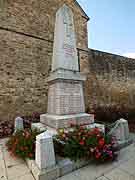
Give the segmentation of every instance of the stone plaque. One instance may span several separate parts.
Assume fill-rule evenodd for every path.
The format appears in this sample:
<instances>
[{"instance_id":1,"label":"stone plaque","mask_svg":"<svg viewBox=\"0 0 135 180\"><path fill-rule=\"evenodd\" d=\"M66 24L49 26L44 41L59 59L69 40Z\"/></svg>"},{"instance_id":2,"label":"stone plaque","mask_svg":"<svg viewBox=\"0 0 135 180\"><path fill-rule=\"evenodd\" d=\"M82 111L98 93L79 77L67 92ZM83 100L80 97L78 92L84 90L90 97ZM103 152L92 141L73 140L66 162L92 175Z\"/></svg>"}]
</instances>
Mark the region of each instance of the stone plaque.
<instances>
[{"instance_id":1,"label":"stone plaque","mask_svg":"<svg viewBox=\"0 0 135 180\"><path fill-rule=\"evenodd\" d=\"M72 82L56 82L55 84L51 84L49 89L48 104L48 111L46 111L50 114L64 115L69 114L81 113L85 112L84 98L83 91L82 83L81 82L77 82L73 84ZM52 95L53 93L53 97Z\"/></svg>"}]
</instances>

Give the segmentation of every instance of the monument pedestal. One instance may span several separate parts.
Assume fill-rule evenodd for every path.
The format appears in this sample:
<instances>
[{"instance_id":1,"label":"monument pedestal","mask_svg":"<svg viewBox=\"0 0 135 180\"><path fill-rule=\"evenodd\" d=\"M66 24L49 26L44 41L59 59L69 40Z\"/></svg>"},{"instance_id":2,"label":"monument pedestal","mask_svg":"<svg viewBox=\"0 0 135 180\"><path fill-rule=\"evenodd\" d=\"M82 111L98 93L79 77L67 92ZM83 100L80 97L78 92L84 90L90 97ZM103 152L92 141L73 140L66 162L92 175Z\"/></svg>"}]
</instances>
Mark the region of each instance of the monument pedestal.
<instances>
[{"instance_id":1,"label":"monument pedestal","mask_svg":"<svg viewBox=\"0 0 135 180\"><path fill-rule=\"evenodd\" d=\"M69 115L58 115L44 114L40 116L40 122L47 125L47 126L58 129L58 128L69 127L70 127L71 124L79 124L77 125L85 124L89 124L94 123L94 116L92 115L90 115L86 113L79 113L81 114Z\"/></svg>"},{"instance_id":2,"label":"monument pedestal","mask_svg":"<svg viewBox=\"0 0 135 180\"><path fill-rule=\"evenodd\" d=\"M47 114L43 114L40 118L40 122L46 125L57 129L60 128L66 127L70 127L71 124L79 124L77 125L84 124L89 124L94 123L94 116L89 114L85 113L85 105L84 100L83 85L83 81L85 81L86 77L79 72L69 70L60 68L55 71L51 72L50 77L47 79L49 84L48 97L48 105Z\"/></svg>"}]
</instances>

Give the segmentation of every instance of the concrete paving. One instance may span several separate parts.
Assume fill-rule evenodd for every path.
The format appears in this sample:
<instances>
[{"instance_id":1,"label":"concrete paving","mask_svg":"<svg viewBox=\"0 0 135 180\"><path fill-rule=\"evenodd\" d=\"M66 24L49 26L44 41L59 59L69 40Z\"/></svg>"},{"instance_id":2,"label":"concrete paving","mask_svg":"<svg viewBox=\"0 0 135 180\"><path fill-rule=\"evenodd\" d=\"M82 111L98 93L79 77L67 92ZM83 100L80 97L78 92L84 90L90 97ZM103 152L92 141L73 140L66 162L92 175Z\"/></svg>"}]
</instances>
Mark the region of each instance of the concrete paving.
<instances>
[{"instance_id":1,"label":"concrete paving","mask_svg":"<svg viewBox=\"0 0 135 180\"><path fill-rule=\"evenodd\" d=\"M59 180L135 180L135 143L133 143L133 144L121 150L119 154L118 160L112 163L101 165L96 165L90 164L90 165L75 171L58 179ZM26 164L25 161L10 156L9 152L6 150L5 143L8 139L0 139L0 180L35 180L32 174Z\"/></svg>"}]
</instances>

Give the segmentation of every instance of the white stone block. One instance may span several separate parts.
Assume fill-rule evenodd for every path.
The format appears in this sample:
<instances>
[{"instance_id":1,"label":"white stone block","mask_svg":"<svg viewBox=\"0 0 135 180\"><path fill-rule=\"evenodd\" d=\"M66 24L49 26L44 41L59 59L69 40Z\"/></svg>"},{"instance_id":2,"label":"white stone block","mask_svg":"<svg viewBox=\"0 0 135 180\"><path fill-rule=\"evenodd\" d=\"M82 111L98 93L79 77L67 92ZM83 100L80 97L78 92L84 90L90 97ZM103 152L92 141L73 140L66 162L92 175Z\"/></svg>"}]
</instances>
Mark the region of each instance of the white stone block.
<instances>
[{"instance_id":1,"label":"white stone block","mask_svg":"<svg viewBox=\"0 0 135 180\"><path fill-rule=\"evenodd\" d=\"M35 160L37 165L39 168L40 169L44 169L52 167L56 164L55 160L55 156L54 149L53 141L51 133L48 132L50 131L47 131L41 134L36 137L36 160Z\"/></svg>"},{"instance_id":2,"label":"white stone block","mask_svg":"<svg viewBox=\"0 0 135 180\"><path fill-rule=\"evenodd\" d=\"M109 133L109 134L113 135L116 139L118 141L124 142L128 140L129 138L129 132L128 121L124 119L119 119L121 120L116 121L116 123L114 127L113 127Z\"/></svg>"},{"instance_id":3,"label":"white stone block","mask_svg":"<svg viewBox=\"0 0 135 180\"><path fill-rule=\"evenodd\" d=\"M76 124L81 125L94 123L94 115L85 113L80 113L80 114L64 115L59 116L59 115L44 114L40 115L40 122L53 128L60 129L58 128L70 127L72 123L73 124Z\"/></svg>"},{"instance_id":4,"label":"white stone block","mask_svg":"<svg viewBox=\"0 0 135 180\"><path fill-rule=\"evenodd\" d=\"M121 123L123 124L124 136L124 140L130 139L129 138L129 130L128 121L124 119L120 119Z\"/></svg>"},{"instance_id":5,"label":"white stone block","mask_svg":"<svg viewBox=\"0 0 135 180\"><path fill-rule=\"evenodd\" d=\"M16 116L14 125L15 129L14 132L21 130L25 129L24 128L23 119L21 117L17 117Z\"/></svg>"},{"instance_id":6,"label":"white stone block","mask_svg":"<svg viewBox=\"0 0 135 180\"><path fill-rule=\"evenodd\" d=\"M33 123L32 122L31 127L33 130L36 129L41 132L43 132L47 130L46 126L44 124L40 123Z\"/></svg>"},{"instance_id":7,"label":"white stone block","mask_svg":"<svg viewBox=\"0 0 135 180\"><path fill-rule=\"evenodd\" d=\"M69 159L64 159L60 161L59 160L58 165L60 169L60 176L62 176L69 173L73 171L73 162Z\"/></svg>"},{"instance_id":8,"label":"white stone block","mask_svg":"<svg viewBox=\"0 0 135 180\"><path fill-rule=\"evenodd\" d=\"M98 128L101 132L105 133L105 125L104 124L94 123L92 124L88 125L85 127L89 129Z\"/></svg>"}]
</instances>

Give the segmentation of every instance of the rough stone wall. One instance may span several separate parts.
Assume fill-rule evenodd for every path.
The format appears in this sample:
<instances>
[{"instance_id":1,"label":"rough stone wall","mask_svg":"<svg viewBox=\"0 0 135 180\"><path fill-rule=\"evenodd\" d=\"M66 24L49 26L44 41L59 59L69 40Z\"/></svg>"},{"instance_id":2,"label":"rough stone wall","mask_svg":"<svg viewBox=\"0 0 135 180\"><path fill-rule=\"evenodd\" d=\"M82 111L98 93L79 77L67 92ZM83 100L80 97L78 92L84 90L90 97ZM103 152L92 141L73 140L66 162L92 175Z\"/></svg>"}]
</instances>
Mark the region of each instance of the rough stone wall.
<instances>
[{"instance_id":1,"label":"rough stone wall","mask_svg":"<svg viewBox=\"0 0 135 180\"><path fill-rule=\"evenodd\" d=\"M74 19L77 38L77 44L78 48L85 49L87 49L88 45L87 30L87 17L84 17L84 15L80 9L76 4L74 0L10 0L2 0L0 14L0 27L4 28L8 28L9 30L13 30L15 31L24 33L48 40L53 41L55 18L56 11L65 3L71 8L74 14Z\"/></svg>"},{"instance_id":2,"label":"rough stone wall","mask_svg":"<svg viewBox=\"0 0 135 180\"><path fill-rule=\"evenodd\" d=\"M52 43L46 42L48 41L39 40L21 35L16 34L9 31L0 30L0 39L2 40L0 46L0 65L1 63L0 70L0 117L7 118L11 118L12 116L25 114L26 113L30 113L34 111L46 111L47 93L47 85L45 81L45 77L48 76L48 72L50 67L50 63L49 59L51 59L52 51Z\"/></svg>"},{"instance_id":3,"label":"rough stone wall","mask_svg":"<svg viewBox=\"0 0 135 180\"><path fill-rule=\"evenodd\" d=\"M94 106L111 106L116 105L120 107L123 106L131 108L134 108L135 100L135 59L131 59L117 55L111 54L90 49L89 52L89 68L90 72L88 75L88 79L86 83L86 89L87 105L92 108Z\"/></svg>"},{"instance_id":4,"label":"rough stone wall","mask_svg":"<svg viewBox=\"0 0 135 180\"><path fill-rule=\"evenodd\" d=\"M77 46L79 49L88 50L87 25L87 18L85 15L73 0L1 0L0 3L0 65L1 63L0 70L0 120L9 120L13 119L16 115L23 115L30 114L35 111L40 112L46 112L47 104L47 85L45 79L48 75L51 68L52 52L54 31L55 17L56 12L58 8L62 6L63 2L70 6L74 13L74 17L76 33L77 41ZM85 57L85 53L80 53L80 57Z\"/></svg>"}]
</instances>

